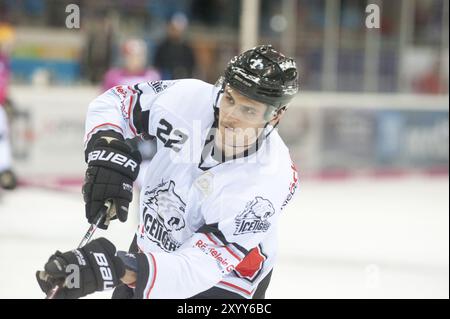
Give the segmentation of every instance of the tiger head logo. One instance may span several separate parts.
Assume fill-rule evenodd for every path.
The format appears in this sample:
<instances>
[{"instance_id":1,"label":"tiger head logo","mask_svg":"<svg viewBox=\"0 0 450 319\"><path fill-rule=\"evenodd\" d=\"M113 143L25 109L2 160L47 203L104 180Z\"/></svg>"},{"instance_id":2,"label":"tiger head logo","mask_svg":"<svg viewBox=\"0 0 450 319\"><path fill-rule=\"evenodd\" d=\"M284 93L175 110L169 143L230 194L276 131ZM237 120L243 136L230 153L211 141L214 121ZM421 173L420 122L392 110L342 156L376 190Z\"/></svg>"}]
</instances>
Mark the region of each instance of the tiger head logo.
<instances>
[{"instance_id":1,"label":"tiger head logo","mask_svg":"<svg viewBox=\"0 0 450 319\"><path fill-rule=\"evenodd\" d=\"M156 212L158 219L163 223L165 228L168 232L177 231L183 229L185 226L184 216L186 204L182 200L175 191L175 185L174 181L170 181L168 185L164 183L150 192L148 192L148 195L152 195L145 201L145 205L155 212Z\"/></svg>"},{"instance_id":2,"label":"tiger head logo","mask_svg":"<svg viewBox=\"0 0 450 319\"><path fill-rule=\"evenodd\" d=\"M252 201L248 202L245 208L242 213L237 216L235 221L236 227L235 235L238 235L251 232L255 233L259 232L263 232L267 231L270 226L269 218L275 214L275 209L270 201L259 196L256 196Z\"/></svg>"}]
</instances>

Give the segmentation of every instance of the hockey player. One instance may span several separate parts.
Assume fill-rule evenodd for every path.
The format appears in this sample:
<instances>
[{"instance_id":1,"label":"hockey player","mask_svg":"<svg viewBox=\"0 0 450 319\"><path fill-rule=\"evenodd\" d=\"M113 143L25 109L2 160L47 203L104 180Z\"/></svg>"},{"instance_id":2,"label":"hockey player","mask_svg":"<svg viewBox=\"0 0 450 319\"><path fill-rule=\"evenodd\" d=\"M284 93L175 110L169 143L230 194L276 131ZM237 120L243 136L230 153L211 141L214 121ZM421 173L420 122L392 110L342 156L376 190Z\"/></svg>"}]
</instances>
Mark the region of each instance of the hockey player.
<instances>
[{"instance_id":1,"label":"hockey player","mask_svg":"<svg viewBox=\"0 0 450 319\"><path fill-rule=\"evenodd\" d=\"M287 148L275 129L286 110L287 106L298 90L296 65L293 59L286 57L268 45L262 45L247 51L232 59L217 84L212 85L193 79L139 83L133 86L117 86L98 97L89 106L86 125L86 161L88 165L83 189L87 220L92 223L106 200L112 200L116 218L123 222L127 219L128 206L132 198L132 185L139 171L140 155L125 143L125 139L141 134L145 137L155 136L157 140L157 151L148 168L140 197L140 221L128 254L116 250L115 246L105 238L93 240L82 248L62 253L57 251L36 275L41 288L46 294L55 284L64 282L68 275L65 268L69 265L80 267L80 280L77 289L68 283L57 293L56 298L77 298L98 291L117 286L112 298L264 298L275 262L277 251L277 231L279 219L298 186L298 177Z\"/></svg>"}]
</instances>

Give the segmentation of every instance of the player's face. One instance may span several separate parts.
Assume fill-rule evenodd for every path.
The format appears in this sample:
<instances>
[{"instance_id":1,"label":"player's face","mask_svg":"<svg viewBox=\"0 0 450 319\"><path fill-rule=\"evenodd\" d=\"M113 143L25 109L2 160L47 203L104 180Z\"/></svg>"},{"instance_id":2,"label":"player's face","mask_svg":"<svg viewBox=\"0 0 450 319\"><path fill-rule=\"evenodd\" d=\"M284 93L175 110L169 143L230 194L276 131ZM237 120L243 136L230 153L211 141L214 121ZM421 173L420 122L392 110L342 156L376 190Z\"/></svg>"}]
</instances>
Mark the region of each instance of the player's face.
<instances>
[{"instance_id":1,"label":"player's face","mask_svg":"<svg viewBox=\"0 0 450 319\"><path fill-rule=\"evenodd\" d=\"M219 137L222 145L235 148L246 148L254 143L263 129L266 122L265 115L267 108L266 104L250 99L246 97L227 85L225 88L224 93L220 101L219 110Z\"/></svg>"}]
</instances>

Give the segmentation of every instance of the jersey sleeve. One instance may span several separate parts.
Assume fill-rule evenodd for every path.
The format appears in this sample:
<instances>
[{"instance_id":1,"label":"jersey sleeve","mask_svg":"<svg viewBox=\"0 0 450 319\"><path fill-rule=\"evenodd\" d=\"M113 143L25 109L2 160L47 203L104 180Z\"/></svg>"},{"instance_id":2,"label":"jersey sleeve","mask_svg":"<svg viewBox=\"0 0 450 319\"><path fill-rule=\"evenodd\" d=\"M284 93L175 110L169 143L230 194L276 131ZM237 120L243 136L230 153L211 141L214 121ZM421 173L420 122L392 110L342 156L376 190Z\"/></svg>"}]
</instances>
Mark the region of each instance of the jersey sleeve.
<instances>
[{"instance_id":1,"label":"jersey sleeve","mask_svg":"<svg viewBox=\"0 0 450 319\"><path fill-rule=\"evenodd\" d=\"M214 286L220 282L222 278L234 270L250 252L272 232L276 232L278 221L288 190L292 186L288 181L285 186L286 192L275 192L275 195L259 191L260 187L251 187L240 193L230 191L226 196L218 196L204 206L204 212L205 224L196 231L191 238L176 251L172 253L166 253L156 252L141 254L142 262L139 269L136 290L137 297L146 298L189 298Z\"/></svg>"},{"instance_id":2,"label":"jersey sleeve","mask_svg":"<svg viewBox=\"0 0 450 319\"><path fill-rule=\"evenodd\" d=\"M125 138L132 138L140 134L145 134L149 132L149 121L150 111L155 100L161 95L165 88L171 85L175 81L153 81L151 82L143 82L133 86L129 85L121 85L111 88L95 99L89 104L86 121L84 141L86 146L92 136L99 131L108 130L115 131Z\"/></svg>"}]
</instances>

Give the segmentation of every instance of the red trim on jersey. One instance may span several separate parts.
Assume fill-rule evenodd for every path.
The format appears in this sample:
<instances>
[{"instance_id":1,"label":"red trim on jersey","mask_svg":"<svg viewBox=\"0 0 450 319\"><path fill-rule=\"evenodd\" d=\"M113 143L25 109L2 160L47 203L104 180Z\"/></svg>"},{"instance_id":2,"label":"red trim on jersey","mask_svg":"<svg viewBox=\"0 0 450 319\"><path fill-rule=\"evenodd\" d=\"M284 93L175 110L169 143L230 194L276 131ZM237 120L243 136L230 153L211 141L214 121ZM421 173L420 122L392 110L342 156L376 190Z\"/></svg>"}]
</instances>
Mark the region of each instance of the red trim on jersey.
<instances>
[{"instance_id":1,"label":"red trim on jersey","mask_svg":"<svg viewBox=\"0 0 450 319\"><path fill-rule=\"evenodd\" d=\"M90 137L90 136L93 132L94 131L98 128L102 126L107 126L107 125L115 127L119 129L122 133L123 135L123 131L120 126L119 126L115 124L111 123L107 122L109 123L103 123L94 127L87 135L86 144L89 141Z\"/></svg>"},{"instance_id":2,"label":"red trim on jersey","mask_svg":"<svg viewBox=\"0 0 450 319\"><path fill-rule=\"evenodd\" d=\"M132 86L128 86L128 89L132 91L134 95L135 94L138 92L135 90L134 90Z\"/></svg>"},{"instance_id":3,"label":"red trim on jersey","mask_svg":"<svg viewBox=\"0 0 450 319\"><path fill-rule=\"evenodd\" d=\"M238 261L240 261L243 259L241 258L237 255L230 249L226 246L225 245L226 250L230 252L229 253L233 255Z\"/></svg>"},{"instance_id":4,"label":"red trim on jersey","mask_svg":"<svg viewBox=\"0 0 450 319\"><path fill-rule=\"evenodd\" d=\"M157 269L156 262L154 256L150 253L149 252L150 257L151 257L154 269L152 281L151 285L147 293L146 298L146 299L150 299L149 298L150 293L154 286L156 278L157 273Z\"/></svg>"},{"instance_id":5,"label":"red trim on jersey","mask_svg":"<svg viewBox=\"0 0 450 319\"><path fill-rule=\"evenodd\" d=\"M204 234L213 244L218 245L207 233Z\"/></svg>"},{"instance_id":6,"label":"red trim on jersey","mask_svg":"<svg viewBox=\"0 0 450 319\"><path fill-rule=\"evenodd\" d=\"M132 124L132 115L131 111L133 102L133 97L131 94L130 98L129 109L128 108L129 120L129 126L132 131L134 135L137 135L136 131Z\"/></svg>"},{"instance_id":7,"label":"red trim on jersey","mask_svg":"<svg viewBox=\"0 0 450 319\"><path fill-rule=\"evenodd\" d=\"M250 294L252 294L254 290L250 291L247 290L241 287L235 285L228 282L222 281L219 282L221 283L228 286L236 289L241 291L250 296L252 295Z\"/></svg>"},{"instance_id":8,"label":"red trim on jersey","mask_svg":"<svg viewBox=\"0 0 450 319\"><path fill-rule=\"evenodd\" d=\"M243 258L241 258L237 255L230 249L225 245L223 247L233 256L239 261L243 260L241 259ZM215 242L207 233L205 233L206 237L212 242L216 245L219 246L221 246Z\"/></svg>"},{"instance_id":9,"label":"red trim on jersey","mask_svg":"<svg viewBox=\"0 0 450 319\"><path fill-rule=\"evenodd\" d=\"M133 99L133 95L130 95L130 101L128 111L129 117L131 120L131 111Z\"/></svg>"}]
</instances>

